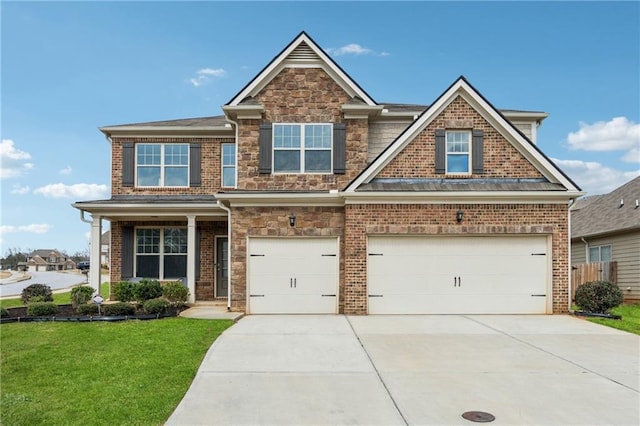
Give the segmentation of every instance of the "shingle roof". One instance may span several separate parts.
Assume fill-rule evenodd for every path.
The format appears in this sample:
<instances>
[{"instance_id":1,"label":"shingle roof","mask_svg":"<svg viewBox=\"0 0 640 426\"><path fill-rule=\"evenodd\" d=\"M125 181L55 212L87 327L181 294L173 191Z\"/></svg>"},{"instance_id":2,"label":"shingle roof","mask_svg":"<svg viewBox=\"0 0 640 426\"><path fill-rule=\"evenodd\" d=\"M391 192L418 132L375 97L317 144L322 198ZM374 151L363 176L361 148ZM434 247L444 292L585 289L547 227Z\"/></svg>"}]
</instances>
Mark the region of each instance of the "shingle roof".
<instances>
[{"instance_id":1,"label":"shingle roof","mask_svg":"<svg viewBox=\"0 0 640 426\"><path fill-rule=\"evenodd\" d=\"M559 184L551 183L542 179L405 179L377 178L366 184L361 185L355 192L380 191L403 192L424 192L447 191L558 191L566 191L566 188Z\"/></svg>"},{"instance_id":2,"label":"shingle roof","mask_svg":"<svg viewBox=\"0 0 640 426\"><path fill-rule=\"evenodd\" d=\"M596 197L585 205L572 208L571 213L571 237L576 238L617 232L625 230L640 229L640 207L636 208L636 203L640 198L640 176L607 194ZM624 204L621 206L621 199Z\"/></svg>"},{"instance_id":3,"label":"shingle roof","mask_svg":"<svg viewBox=\"0 0 640 426\"><path fill-rule=\"evenodd\" d=\"M114 128L125 129L128 127L216 127L223 126L228 123L223 115L215 116L191 118L159 121L146 122L123 124L119 125L103 126L107 128Z\"/></svg>"}]
</instances>

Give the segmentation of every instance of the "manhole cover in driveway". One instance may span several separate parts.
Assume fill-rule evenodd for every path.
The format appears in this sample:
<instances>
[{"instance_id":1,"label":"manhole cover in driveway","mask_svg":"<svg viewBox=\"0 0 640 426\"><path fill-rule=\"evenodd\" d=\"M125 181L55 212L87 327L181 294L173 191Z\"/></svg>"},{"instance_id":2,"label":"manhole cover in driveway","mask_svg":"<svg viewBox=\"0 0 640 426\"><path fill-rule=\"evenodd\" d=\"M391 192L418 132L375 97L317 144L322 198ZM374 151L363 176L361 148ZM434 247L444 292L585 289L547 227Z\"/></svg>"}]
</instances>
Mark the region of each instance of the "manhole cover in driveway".
<instances>
[{"instance_id":1,"label":"manhole cover in driveway","mask_svg":"<svg viewBox=\"0 0 640 426\"><path fill-rule=\"evenodd\" d=\"M491 422L495 420L495 416L489 413L478 411L469 411L462 414L462 418L475 422L484 423Z\"/></svg>"}]
</instances>

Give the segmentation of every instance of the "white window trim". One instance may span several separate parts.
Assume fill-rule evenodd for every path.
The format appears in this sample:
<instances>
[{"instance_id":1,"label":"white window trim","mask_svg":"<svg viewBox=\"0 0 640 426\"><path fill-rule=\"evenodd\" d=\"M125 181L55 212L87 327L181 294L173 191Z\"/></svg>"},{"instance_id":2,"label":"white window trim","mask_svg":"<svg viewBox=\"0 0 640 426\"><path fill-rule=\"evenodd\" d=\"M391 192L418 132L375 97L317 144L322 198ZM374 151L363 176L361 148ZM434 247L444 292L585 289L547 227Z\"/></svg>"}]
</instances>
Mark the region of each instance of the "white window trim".
<instances>
[{"instance_id":1,"label":"white window trim","mask_svg":"<svg viewBox=\"0 0 640 426\"><path fill-rule=\"evenodd\" d=\"M445 172L447 175L462 176L467 176L472 174L472 144L473 138L471 130L445 130ZM468 134L468 152L455 152L449 153L448 148L447 135L450 133L464 133ZM467 172L450 172L448 163L449 155L467 155L468 157Z\"/></svg>"},{"instance_id":2,"label":"white window trim","mask_svg":"<svg viewBox=\"0 0 640 426\"><path fill-rule=\"evenodd\" d=\"M183 277L172 277L166 278L164 275L164 256L187 256L187 253L164 253L164 229L182 229L187 231L187 227L181 226L140 226L135 228L134 233L134 260L133 264L134 272L133 276L137 276L137 256L159 256L159 268L157 280L161 281L169 279L174 279L181 278ZM159 253L138 253L137 234L137 229L156 229L160 231L159 249Z\"/></svg>"},{"instance_id":3,"label":"white window trim","mask_svg":"<svg viewBox=\"0 0 640 426\"><path fill-rule=\"evenodd\" d=\"M145 142L143 143L137 143L135 146L134 157L135 155L135 186L138 188L188 188L190 184L190 143L185 143ZM165 165L165 147L168 145L182 145L187 147L187 166L179 165ZM141 146L152 146L155 145L159 145L161 149L160 157L161 161L159 165L142 165L138 164L138 148ZM165 179L165 167L184 167L187 171L187 180L186 185L174 186L166 186L164 181ZM150 186L146 185L138 185L138 167L160 167L160 182L158 186L154 185Z\"/></svg>"},{"instance_id":4,"label":"white window trim","mask_svg":"<svg viewBox=\"0 0 640 426\"><path fill-rule=\"evenodd\" d=\"M237 162L238 158L237 146L236 143L230 142L226 142L221 144L220 154L221 156L220 164L221 168L221 188L237 188L238 172ZM224 145L231 145L235 147L234 164L232 165L224 165ZM234 167L234 186L226 186L224 182L224 168Z\"/></svg>"},{"instance_id":5,"label":"white window trim","mask_svg":"<svg viewBox=\"0 0 640 426\"><path fill-rule=\"evenodd\" d=\"M589 246L588 254L589 260L588 258L588 263L590 263L609 262L613 260L613 256L612 245L610 244L604 244L600 245L594 246ZM603 261L601 252L603 247L608 247L609 249L611 259ZM598 250L598 259L600 260L594 261L591 258L591 250L597 248Z\"/></svg>"},{"instance_id":6,"label":"white window trim","mask_svg":"<svg viewBox=\"0 0 640 426\"><path fill-rule=\"evenodd\" d=\"M322 123L318 122L308 123L284 123L273 123L272 140L272 173L284 175L287 174L311 174L320 175L333 174L333 151L334 147L333 134L333 123ZM317 148L305 148L304 138L306 126L310 126L313 125L323 125L331 127L330 134L330 147L321 149ZM275 148L275 127L280 125L293 125L300 126L300 148ZM322 172L313 171L309 172L305 171L305 150L314 151L330 151L330 167L328 171L320 171ZM281 151L300 151L300 171L275 171L275 156L276 150Z\"/></svg>"}]
</instances>

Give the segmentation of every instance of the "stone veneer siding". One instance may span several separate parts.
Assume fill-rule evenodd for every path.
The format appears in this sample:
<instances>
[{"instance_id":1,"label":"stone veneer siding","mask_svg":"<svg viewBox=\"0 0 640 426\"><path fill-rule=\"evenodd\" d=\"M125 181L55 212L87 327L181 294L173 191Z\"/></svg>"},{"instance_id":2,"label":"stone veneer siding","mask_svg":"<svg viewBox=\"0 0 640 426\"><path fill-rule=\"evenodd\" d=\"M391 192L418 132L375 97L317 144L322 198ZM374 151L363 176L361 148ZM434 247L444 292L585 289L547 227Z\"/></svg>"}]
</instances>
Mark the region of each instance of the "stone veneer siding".
<instances>
[{"instance_id":1,"label":"stone veneer siding","mask_svg":"<svg viewBox=\"0 0 640 426\"><path fill-rule=\"evenodd\" d=\"M552 235L552 263L553 313L566 313L568 309L569 264L568 259L568 207L562 204L452 204L448 205L386 204L350 204L346 206L345 235L345 260L344 297L343 301L345 314L367 314L367 235L497 235L520 234ZM456 221L456 213L458 209L464 210L464 220L460 225Z\"/></svg>"},{"instance_id":2,"label":"stone veneer siding","mask_svg":"<svg viewBox=\"0 0 640 426\"><path fill-rule=\"evenodd\" d=\"M259 125L262 120L239 120L238 133L238 190L276 191L289 190L324 191L343 188L364 169L367 159L367 140L368 124L366 119L344 120L340 107L349 100L348 96L324 70L315 68L284 68L255 98L264 106L263 121L274 123L335 123L344 122L346 126L346 174L303 174L297 173L275 174L258 174L259 154Z\"/></svg>"},{"instance_id":3,"label":"stone veneer siding","mask_svg":"<svg viewBox=\"0 0 640 426\"><path fill-rule=\"evenodd\" d=\"M215 240L216 236L227 236L227 221L205 221L203 222L197 222L196 226L200 234L200 274L199 278L196 282L196 301L209 301L214 300L216 251ZM164 222L160 221L150 222L119 222L113 221L111 224L111 251L110 282L114 284L122 280L121 268L122 248L122 226L139 226L176 227L187 227L187 222ZM112 287L110 297L112 299Z\"/></svg>"},{"instance_id":4,"label":"stone veneer siding","mask_svg":"<svg viewBox=\"0 0 640 426\"><path fill-rule=\"evenodd\" d=\"M344 272L344 207L234 207L231 214L232 222L232 238L231 242L232 256L232 311L244 311L247 307L247 241L249 237L340 237L339 286L339 312L343 312L344 288L343 282ZM296 216L296 227L290 227L288 217L292 211Z\"/></svg>"},{"instance_id":5,"label":"stone veneer siding","mask_svg":"<svg viewBox=\"0 0 640 426\"><path fill-rule=\"evenodd\" d=\"M484 133L483 156L484 172L480 174L458 175L450 175L447 177L463 178L539 178L544 176L477 112L460 96L452 102L389 163L377 176L381 178L441 178L446 175L435 173L435 130L440 129L481 129Z\"/></svg>"},{"instance_id":6,"label":"stone veneer siding","mask_svg":"<svg viewBox=\"0 0 640 426\"><path fill-rule=\"evenodd\" d=\"M200 138L196 137L168 138L132 138L112 137L112 195L213 195L221 189L221 143L234 143L234 138ZM201 185L197 187L176 187L172 188L166 187L148 188L122 187L122 147L124 142L145 143L201 143Z\"/></svg>"}]
</instances>

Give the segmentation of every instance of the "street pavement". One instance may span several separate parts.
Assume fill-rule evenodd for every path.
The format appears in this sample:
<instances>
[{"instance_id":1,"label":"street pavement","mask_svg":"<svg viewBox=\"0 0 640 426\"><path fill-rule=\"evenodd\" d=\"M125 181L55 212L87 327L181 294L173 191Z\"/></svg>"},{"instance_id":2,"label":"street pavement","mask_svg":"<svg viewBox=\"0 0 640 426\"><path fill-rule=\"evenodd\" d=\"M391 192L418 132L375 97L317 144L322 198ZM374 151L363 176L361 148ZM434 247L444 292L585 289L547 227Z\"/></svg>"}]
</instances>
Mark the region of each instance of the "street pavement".
<instances>
[{"instance_id":1,"label":"street pavement","mask_svg":"<svg viewBox=\"0 0 640 426\"><path fill-rule=\"evenodd\" d=\"M24 288L35 283L48 285L53 291L65 289L87 282L87 276L77 271L59 272L48 271L46 272L30 272L26 273L32 277L26 280L16 281L20 274L14 274L9 278L0 280L0 297L19 296Z\"/></svg>"},{"instance_id":2,"label":"street pavement","mask_svg":"<svg viewBox=\"0 0 640 426\"><path fill-rule=\"evenodd\" d=\"M166 424L171 425L259 424L270 425L314 425L337 424L386 425L472 425L462 414L472 411L494 415L493 425L640 425L640 395L639 374L640 336L616 330L564 315L541 316L492 315L392 316L251 315L243 318L219 337L209 350L189 390Z\"/></svg>"}]
</instances>

